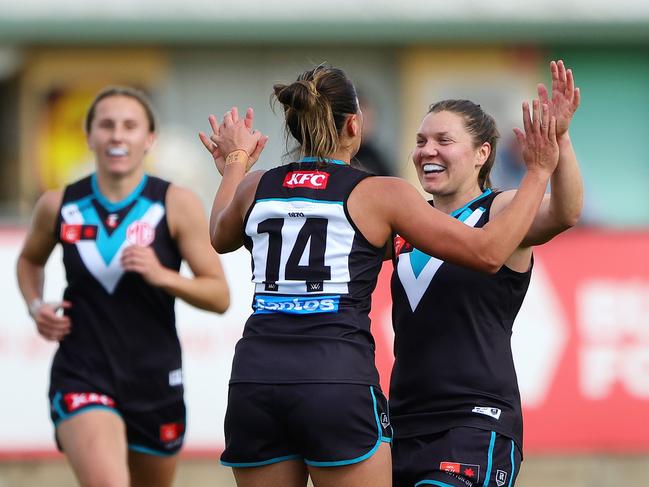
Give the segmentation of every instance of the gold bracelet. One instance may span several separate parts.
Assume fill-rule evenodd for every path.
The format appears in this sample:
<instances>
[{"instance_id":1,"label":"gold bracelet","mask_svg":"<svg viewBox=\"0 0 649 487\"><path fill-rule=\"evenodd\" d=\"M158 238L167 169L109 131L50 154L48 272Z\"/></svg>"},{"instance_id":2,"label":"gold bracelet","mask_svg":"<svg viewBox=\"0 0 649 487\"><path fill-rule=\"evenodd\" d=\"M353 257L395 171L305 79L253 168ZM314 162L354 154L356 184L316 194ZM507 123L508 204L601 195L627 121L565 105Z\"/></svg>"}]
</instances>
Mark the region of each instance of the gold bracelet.
<instances>
[{"instance_id":1,"label":"gold bracelet","mask_svg":"<svg viewBox=\"0 0 649 487\"><path fill-rule=\"evenodd\" d=\"M227 166L243 162L244 162L246 165L250 157L246 151L242 149L236 149L228 154L226 157L225 166ZM242 158L245 153L245 160Z\"/></svg>"}]
</instances>

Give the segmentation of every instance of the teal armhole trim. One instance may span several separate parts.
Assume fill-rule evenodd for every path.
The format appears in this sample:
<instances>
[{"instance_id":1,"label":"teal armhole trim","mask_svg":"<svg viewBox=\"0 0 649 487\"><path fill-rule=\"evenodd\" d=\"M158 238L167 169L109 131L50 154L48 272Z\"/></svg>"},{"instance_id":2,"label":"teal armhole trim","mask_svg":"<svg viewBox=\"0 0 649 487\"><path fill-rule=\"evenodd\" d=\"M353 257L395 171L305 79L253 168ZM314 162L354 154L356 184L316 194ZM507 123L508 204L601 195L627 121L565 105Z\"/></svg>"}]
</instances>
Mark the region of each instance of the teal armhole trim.
<instances>
[{"instance_id":1,"label":"teal armhole trim","mask_svg":"<svg viewBox=\"0 0 649 487\"><path fill-rule=\"evenodd\" d=\"M317 203L332 204L342 205L345 203L341 201L335 201L319 200L307 198L297 197L293 197L291 198L265 198L256 200L257 203L261 202L274 201L288 201L286 202L295 201L300 201Z\"/></svg>"},{"instance_id":2,"label":"teal armhole trim","mask_svg":"<svg viewBox=\"0 0 649 487\"><path fill-rule=\"evenodd\" d=\"M321 162L319 161L335 164L341 165L345 165L347 164L343 161L335 159L323 158L321 158L313 156L307 156L309 157L304 157L298 161L299 163L306 162L304 163Z\"/></svg>"},{"instance_id":3,"label":"teal armhole trim","mask_svg":"<svg viewBox=\"0 0 649 487\"><path fill-rule=\"evenodd\" d=\"M479 200L487 196L492 193L492 191L489 187L489 189L485 190L481 195L470 201L460 208L457 209L450 214L450 216L455 217L456 217L468 209L469 206Z\"/></svg>"}]
</instances>

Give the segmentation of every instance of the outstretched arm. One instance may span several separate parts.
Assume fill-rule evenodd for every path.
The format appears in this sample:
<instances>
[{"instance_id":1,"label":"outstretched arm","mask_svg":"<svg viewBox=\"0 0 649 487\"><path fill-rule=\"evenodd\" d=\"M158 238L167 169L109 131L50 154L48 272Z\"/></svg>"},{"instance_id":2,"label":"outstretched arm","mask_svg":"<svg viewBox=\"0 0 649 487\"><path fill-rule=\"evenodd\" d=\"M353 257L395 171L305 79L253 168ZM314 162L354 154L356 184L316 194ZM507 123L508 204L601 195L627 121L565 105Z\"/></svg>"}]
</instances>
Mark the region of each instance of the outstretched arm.
<instances>
[{"instance_id":1,"label":"outstretched arm","mask_svg":"<svg viewBox=\"0 0 649 487\"><path fill-rule=\"evenodd\" d=\"M529 117L529 107L526 108L525 134L522 134L523 154L528 170L517 193L513 197L511 204L482 228L473 228L429 206L414 188L405 181L394 178L369 178L359 183L350 196L348 206L351 216L365 237L376 246L382 246L394 230L417 248L435 257L486 272L497 272L518 246L528 231L541 202L549 177L556 167L558 156L554 118L550 117L548 107L535 102L531 121Z\"/></svg>"},{"instance_id":2,"label":"outstretched arm","mask_svg":"<svg viewBox=\"0 0 649 487\"><path fill-rule=\"evenodd\" d=\"M261 172L245 175L257 159L266 144L267 138L257 131L252 130L253 114L252 109L248 108L245 119L239 119L237 108L233 107L224 117L222 124L218 125L214 116L209 117L213 134L208 138L201 133L201 139L206 148L212 152L217 168L223 177L215 196L210 217L210 239L213 247L220 253L230 252L239 248L243 243L243 221L245 213L252 203Z\"/></svg>"},{"instance_id":3,"label":"outstretched arm","mask_svg":"<svg viewBox=\"0 0 649 487\"><path fill-rule=\"evenodd\" d=\"M557 141L559 145L559 161L556 169L551 177L551 193L545 197L530 229L520 246L526 247L545 243L558 234L575 225L579 219L583 205L583 184L578 162L570 138L568 130L574 114L580 104L580 89L575 87L572 71L565 68L563 61L552 61L550 65L552 80L552 92L550 98L546 87L542 84L537 85L540 102L549 106L551 114L557 119ZM511 200L516 191L508 191L497 197L492 208L492 213L497 215Z\"/></svg>"}]
</instances>

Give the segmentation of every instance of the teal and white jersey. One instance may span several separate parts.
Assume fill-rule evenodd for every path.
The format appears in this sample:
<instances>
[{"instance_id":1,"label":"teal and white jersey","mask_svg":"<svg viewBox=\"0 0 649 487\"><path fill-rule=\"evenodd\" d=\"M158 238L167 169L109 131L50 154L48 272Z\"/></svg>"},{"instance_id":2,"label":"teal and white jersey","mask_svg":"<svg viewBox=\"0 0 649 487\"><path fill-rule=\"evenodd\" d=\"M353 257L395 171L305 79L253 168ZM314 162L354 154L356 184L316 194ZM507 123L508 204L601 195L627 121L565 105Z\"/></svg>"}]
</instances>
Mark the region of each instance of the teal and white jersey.
<instances>
[{"instance_id":1,"label":"teal and white jersey","mask_svg":"<svg viewBox=\"0 0 649 487\"><path fill-rule=\"evenodd\" d=\"M391 282L393 305L394 346L395 358L390 387L390 409L396 437L403 438L435 433L459 426L475 427L495 431L514 439L522 449L522 419L520 399L510 344L513 322L519 310L528 287L532 269L521 274L504 266L495 274L483 273L450 263L425 254L397 235L394 240L394 270ZM471 227L483 227L489 220L491 206L497 194L487 189L482 195L450 214Z\"/></svg>"},{"instance_id":2,"label":"teal and white jersey","mask_svg":"<svg viewBox=\"0 0 649 487\"><path fill-rule=\"evenodd\" d=\"M176 270L180 267L181 257L167 225L165 199L169 183L158 178L145 175L131 194L120 202L110 202L100 193L95 174L66 187L55 230L58 241L62 244L67 283L64 298L73 304L67 311L72 323L72 331L61 343L53 361L52 380L58 384L72 379L115 398L121 406L133 409L148 409L154 401L158 403L182 397L181 362L180 347L175 327L174 298L164 291L147 284L139 274L124 271L121 264L122 251L129 245L151 246L163 266Z\"/></svg>"},{"instance_id":3,"label":"teal and white jersey","mask_svg":"<svg viewBox=\"0 0 649 487\"><path fill-rule=\"evenodd\" d=\"M247 321L242 338L237 345L230 382L287 383L303 383L316 382L365 384L378 386L378 376L374 363L374 341L370 332L369 312L371 296L386 251L370 244L356 227L347 210L347 199L353 190L368 174L337 161L319 162L308 159L269 170L260 179L254 201L245 218L244 241L252 256L252 278L255 285L252 316Z\"/></svg>"}]
</instances>

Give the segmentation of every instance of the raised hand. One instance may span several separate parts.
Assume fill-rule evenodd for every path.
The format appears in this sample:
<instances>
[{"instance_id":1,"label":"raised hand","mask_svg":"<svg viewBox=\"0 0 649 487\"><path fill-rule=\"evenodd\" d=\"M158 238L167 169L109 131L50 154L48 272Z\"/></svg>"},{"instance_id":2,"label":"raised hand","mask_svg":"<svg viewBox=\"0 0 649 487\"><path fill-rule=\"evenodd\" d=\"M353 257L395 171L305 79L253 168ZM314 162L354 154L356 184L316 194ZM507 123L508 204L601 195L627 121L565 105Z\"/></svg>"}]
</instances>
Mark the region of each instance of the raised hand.
<instances>
[{"instance_id":1,"label":"raised hand","mask_svg":"<svg viewBox=\"0 0 649 487\"><path fill-rule=\"evenodd\" d=\"M538 169L551 173L557 167L559 152L556 130L557 122L555 117L550 115L550 110L547 104L543 104L538 100L534 100L531 119L529 104L525 101L522 106L524 132L517 128L514 129L514 133L521 147L522 156L528 170Z\"/></svg>"},{"instance_id":2,"label":"raised hand","mask_svg":"<svg viewBox=\"0 0 649 487\"><path fill-rule=\"evenodd\" d=\"M250 169L258 159L266 144L268 137L262 135L257 131L253 129L254 116L254 112L252 108L247 109L243 124L251 136L257 140L256 144L251 151L243 147L237 147L231 150L223 150L223 147L219 145L218 140L221 136L221 128L225 128L226 119L229 125L229 130L228 134L231 138L233 135L232 131L241 130L241 121L238 117L238 111L237 107L233 107L230 111L226 112L223 119L223 123L219 125L217 119L214 115L210 115L208 119L213 133L209 137L204 133L199 131L199 137L205 148L211 153L218 171L222 176L225 165L225 156L233 150L242 149L248 153L249 158L246 171ZM227 149L231 149L232 145L228 145L230 139L223 139ZM238 143L244 139L238 139Z\"/></svg>"},{"instance_id":3,"label":"raised hand","mask_svg":"<svg viewBox=\"0 0 649 487\"><path fill-rule=\"evenodd\" d=\"M557 137L561 137L567 132L572 119L580 103L580 89L575 87L572 70L566 68L562 60L557 61L551 61L550 66L552 81L552 92L550 98L546 87L541 83L536 86L541 103L549 105L550 115L556 117L556 131Z\"/></svg>"},{"instance_id":4,"label":"raised hand","mask_svg":"<svg viewBox=\"0 0 649 487\"><path fill-rule=\"evenodd\" d=\"M201 131L199 134L199 138L208 152L210 152L213 158L216 167L220 174L223 175L225 160L224 156L221 152L217 145L210 140L210 137ZM218 121L214 115L209 115L208 120L212 129L212 134L218 134Z\"/></svg>"}]
</instances>

